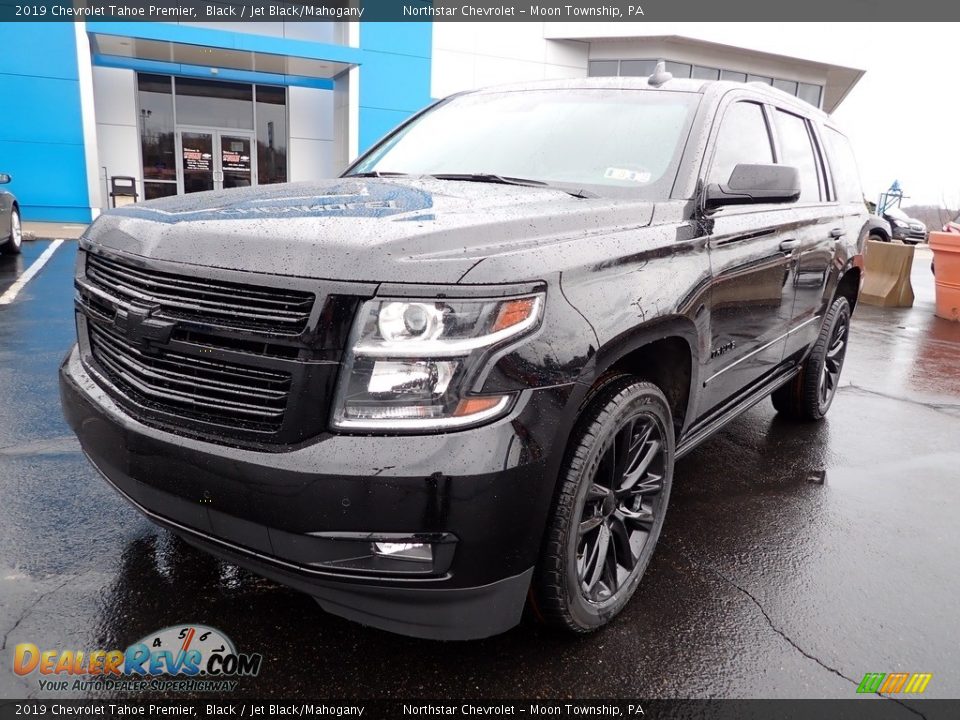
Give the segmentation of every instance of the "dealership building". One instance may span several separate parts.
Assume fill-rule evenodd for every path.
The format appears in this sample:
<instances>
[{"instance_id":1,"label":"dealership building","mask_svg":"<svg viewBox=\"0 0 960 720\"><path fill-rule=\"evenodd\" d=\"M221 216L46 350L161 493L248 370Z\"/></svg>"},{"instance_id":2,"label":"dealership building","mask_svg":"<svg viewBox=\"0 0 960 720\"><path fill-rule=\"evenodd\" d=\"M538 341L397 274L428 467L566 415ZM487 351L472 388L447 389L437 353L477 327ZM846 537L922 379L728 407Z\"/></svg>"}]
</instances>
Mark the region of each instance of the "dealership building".
<instances>
[{"instance_id":1,"label":"dealership building","mask_svg":"<svg viewBox=\"0 0 960 720\"><path fill-rule=\"evenodd\" d=\"M864 73L824 54L831 49L815 42L815 27L791 33L795 51L784 54L783 40L736 24L590 23L461 23L438 21L391 23L324 22L166 23L126 22L0 23L0 95L6 99L0 127L0 172L10 173L25 220L84 223L115 202L129 202L131 191L141 200L204 190L331 177L396 124L436 99L464 89L518 81L616 75L648 76L660 59L675 76L769 83L832 113Z\"/></svg>"}]
</instances>

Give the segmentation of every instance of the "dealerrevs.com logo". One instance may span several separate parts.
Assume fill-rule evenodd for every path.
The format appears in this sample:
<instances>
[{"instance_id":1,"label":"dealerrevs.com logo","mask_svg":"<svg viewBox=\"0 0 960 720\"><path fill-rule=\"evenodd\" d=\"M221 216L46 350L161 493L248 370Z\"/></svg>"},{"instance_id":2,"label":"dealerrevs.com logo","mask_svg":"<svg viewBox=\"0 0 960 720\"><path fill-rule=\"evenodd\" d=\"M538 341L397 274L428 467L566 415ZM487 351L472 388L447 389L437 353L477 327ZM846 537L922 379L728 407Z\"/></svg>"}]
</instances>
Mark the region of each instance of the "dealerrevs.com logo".
<instances>
[{"instance_id":1,"label":"dealerrevs.com logo","mask_svg":"<svg viewBox=\"0 0 960 720\"><path fill-rule=\"evenodd\" d=\"M44 691L128 691L141 692L145 690L184 691L229 691L235 689L238 677L254 677L260 672L262 661L261 654L238 653L231 639L217 629L201 625L172 626L146 636L123 651L116 649L73 650L41 649L34 643L19 643L14 650L14 672L20 676L38 675L39 688Z\"/></svg>"}]
</instances>

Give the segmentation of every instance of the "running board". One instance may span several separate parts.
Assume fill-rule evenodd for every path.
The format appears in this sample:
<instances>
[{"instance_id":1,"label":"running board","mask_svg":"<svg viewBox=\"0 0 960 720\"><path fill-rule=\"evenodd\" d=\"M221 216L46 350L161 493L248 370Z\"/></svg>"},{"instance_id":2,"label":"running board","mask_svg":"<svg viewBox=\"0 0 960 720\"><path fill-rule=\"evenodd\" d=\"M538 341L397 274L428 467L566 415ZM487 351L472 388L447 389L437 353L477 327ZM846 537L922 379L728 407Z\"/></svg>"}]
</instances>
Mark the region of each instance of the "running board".
<instances>
[{"instance_id":1,"label":"running board","mask_svg":"<svg viewBox=\"0 0 960 720\"><path fill-rule=\"evenodd\" d=\"M684 437L677 447L675 455L678 459L688 453L731 420L749 409L769 395L775 390L791 381L800 372L800 367L794 366L773 376L728 409L722 412L714 418L706 420L702 425L694 425L691 432Z\"/></svg>"}]
</instances>

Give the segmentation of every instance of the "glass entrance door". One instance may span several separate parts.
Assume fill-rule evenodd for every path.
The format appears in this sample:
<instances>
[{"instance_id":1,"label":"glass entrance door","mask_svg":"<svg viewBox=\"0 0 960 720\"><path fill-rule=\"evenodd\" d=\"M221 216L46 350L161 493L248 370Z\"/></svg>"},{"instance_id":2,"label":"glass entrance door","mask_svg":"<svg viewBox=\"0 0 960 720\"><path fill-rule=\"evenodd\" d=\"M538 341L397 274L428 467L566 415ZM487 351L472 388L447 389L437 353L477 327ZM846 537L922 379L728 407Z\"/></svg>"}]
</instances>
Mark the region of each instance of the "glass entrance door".
<instances>
[{"instance_id":1,"label":"glass entrance door","mask_svg":"<svg viewBox=\"0 0 960 720\"><path fill-rule=\"evenodd\" d=\"M222 188L247 187L255 183L255 175L253 171L253 156L251 152L251 135L231 133L219 133L221 177Z\"/></svg>"},{"instance_id":2,"label":"glass entrance door","mask_svg":"<svg viewBox=\"0 0 960 720\"><path fill-rule=\"evenodd\" d=\"M180 192L187 193L249 186L257 184L256 159L253 153L253 134L234 130L180 128L177 133Z\"/></svg>"}]
</instances>

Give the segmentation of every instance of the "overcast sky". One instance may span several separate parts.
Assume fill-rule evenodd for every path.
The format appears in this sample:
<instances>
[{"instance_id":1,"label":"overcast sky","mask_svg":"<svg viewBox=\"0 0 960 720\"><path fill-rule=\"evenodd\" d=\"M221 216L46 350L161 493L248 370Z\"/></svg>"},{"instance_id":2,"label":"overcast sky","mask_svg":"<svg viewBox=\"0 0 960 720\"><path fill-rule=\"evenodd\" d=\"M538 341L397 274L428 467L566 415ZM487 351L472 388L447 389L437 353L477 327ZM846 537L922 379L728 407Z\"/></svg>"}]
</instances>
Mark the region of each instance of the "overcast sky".
<instances>
[{"instance_id":1,"label":"overcast sky","mask_svg":"<svg viewBox=\"0 0 960 720\"><path fill-rule=\"evenodd\" d=\"M960 23L676 23L646 22L642 23L596 23L590 28L610 36L638 34L695 37L708 41L860 69L867 71L833 115L852 138L859 163L865 192L872 201L896 179L910 198L904 204L946 204L952 208L960 208Z\"/></svg>"},{"instance_id":2,"label":"overcast sky","mask_svg":"<svg viewBox=\"0 0 960 720\"><path fill-rule=\"evenodd\" d=\"M853 140L867 197L873 200L896 179L910 198L904 204L946 204L952 208L960 208L960 25L951 23L677 23L672 32L684 35L684 25L701 37L722 36L721 43L741 39L744 45L780 54L857 68L867 71L833 115Z\"/></svg>"},{"instance_id":3,"label":"overcast sky","mask_svg":"<svg viewBox=\"0 0 960 720\"><path fill-rule=\"evenodd\" d=\"M866 25L840 35L858 46L849 64L867 71L833 115L853 139L866 194L872 200L896 178L910 199L903 204L944 204L953 209L960 208L960 28L954 23L933 24L888 23ZM839 25L830 29L831 35L846 29Z\"/></svg>"}]
</instances>

